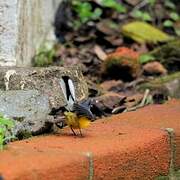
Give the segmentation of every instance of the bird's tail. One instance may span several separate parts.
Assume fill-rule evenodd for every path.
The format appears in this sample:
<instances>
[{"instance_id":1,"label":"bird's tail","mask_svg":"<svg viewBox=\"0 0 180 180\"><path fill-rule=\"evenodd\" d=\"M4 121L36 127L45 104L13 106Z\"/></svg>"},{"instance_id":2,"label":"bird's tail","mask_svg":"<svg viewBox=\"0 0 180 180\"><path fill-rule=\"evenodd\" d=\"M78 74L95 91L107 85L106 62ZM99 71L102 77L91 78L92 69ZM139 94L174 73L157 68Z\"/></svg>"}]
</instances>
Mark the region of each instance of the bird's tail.
<instances>
[{"instance_id":1,"label":"bird's tail","mask_svg":"<svg viewBox=\"0 0 180 180\"><path fill-rule=\"evenodd\" d=\"M73 111L73 107L76 100L75 93L75 87L73 81L67 76L62 76L62 77L59 82L63 93L65 99L67 104L65 107L68 111Z\"/></svg>"}]
</instances>

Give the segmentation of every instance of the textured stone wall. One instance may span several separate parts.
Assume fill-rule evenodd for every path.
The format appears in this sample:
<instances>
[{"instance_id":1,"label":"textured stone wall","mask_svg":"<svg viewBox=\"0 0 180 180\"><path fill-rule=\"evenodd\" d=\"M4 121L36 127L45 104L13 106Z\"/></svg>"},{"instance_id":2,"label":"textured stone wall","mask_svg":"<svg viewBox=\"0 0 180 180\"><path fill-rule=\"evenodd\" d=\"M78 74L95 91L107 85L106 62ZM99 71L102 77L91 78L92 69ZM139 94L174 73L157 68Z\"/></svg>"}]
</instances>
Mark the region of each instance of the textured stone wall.
<instances>
[{"instance_id":1,"label":"textured stone wall","mask_svg":"<svg viewBox=\"0 0 180 180\"><path fill-rule=\"evenodd\" d=\"M35 53L36 50L43 41L43 40L47 39L51 40L54 39L53 28L54 15L59 4L62 0L0 0L0 66L27 66L31 65L31 59Z\"/></svg>"}]
</instances>

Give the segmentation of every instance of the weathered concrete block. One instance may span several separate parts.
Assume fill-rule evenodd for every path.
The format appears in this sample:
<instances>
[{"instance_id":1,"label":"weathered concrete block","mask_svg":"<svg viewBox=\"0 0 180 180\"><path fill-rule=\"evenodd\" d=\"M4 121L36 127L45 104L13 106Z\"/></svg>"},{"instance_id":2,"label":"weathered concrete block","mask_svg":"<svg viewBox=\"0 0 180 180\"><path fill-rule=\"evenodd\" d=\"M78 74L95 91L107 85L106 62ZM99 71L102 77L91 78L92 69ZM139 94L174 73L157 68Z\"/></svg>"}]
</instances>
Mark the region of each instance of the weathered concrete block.
<instances>
[{"instance_id":1,"label":"weathered concrete block","mask_svg":"<svg viewBox=\"0 0 180 180\"><path fill-rule=\"evenodd\" d=\"M88 88L85 80L81 72L79 67L75 66L66 68L62 67L35 68L6 68L0 68L0 112L8 117L12 118L16 121L16 125L14 131L15 134L20 131L27 131L31 133L38 134L46 130L49 126L48 122L52 122L53 121L49 115L52 109L57 109L66 105L63 93L59 82L61 77L65 75L70 77L73 81L75 86L76 97L78 101L87 98L88 94Z\"/></svg>"},{"instance_id":2,"label":"weathered concrete block","mask_svg":"<svg viewBox=\"0 0 180 180\"><path fill-rule=\"evenodd\" d=\"M1 0L0 3L0 66L27 66L31 64L31 59L34 55L36 50L40 45L45 38L50 40L54 39L52 28L55 13L61 0L5 0Z\"/></svg>"},{"instance_id":3,"label":"weathered concrete block","mask_svg":"<svg viewBox=\"0 0 180 180\"><path fill-rule=\"evenodd\" d=\"M88 93L87 85L79 67L77 66L73 66L75 67L70 67L66 68L62 67L58 67L38 68L31 68L33 67L27 68L4 68L6 67L0 68L0 90L38 90L44 94L48 95L51 109L52 108L58 108L65 105L64 97L60 86L59 79L64 75L69 76L73 81L75 85L76 94L77 100L81 100L87 97Z\"/></svg>"},{"instance_id":4,"label":"weathered concrete block","mask_svg":"<svg viewBox=\"0 0 180 180\"><path fill-rule=\"evenodd\" d=\"M49 104L48 96L45 95L41 93L36 90L29 90L25 91L21 90L17 90L13 91L1 91L0 94L0 112L4 115L15 120L16 121L15 126L13 130L13 134L17 135L19 133L23 131L24 132L28 132L37 134L38 133L42 132L47 129L47 124L48 118L52 118L49 115L49 114L51 110Z\"/></svg>"}]
</instances>

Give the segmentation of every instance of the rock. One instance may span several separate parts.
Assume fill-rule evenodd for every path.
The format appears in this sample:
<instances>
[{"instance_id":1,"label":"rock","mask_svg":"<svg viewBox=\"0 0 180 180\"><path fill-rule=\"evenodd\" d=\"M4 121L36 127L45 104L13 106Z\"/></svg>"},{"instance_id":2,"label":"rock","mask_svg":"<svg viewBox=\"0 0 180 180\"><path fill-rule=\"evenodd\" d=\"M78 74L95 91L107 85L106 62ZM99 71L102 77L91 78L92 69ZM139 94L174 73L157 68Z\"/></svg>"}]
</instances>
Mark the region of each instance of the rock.
<instances>
[{"instance_id":1,"label":"rock","mask_svg":"<svg viewBox=\"0 0 180 180\"><path fill-rule=\"evenodd\" d=\"M68 76L74 81L76 93L76 97L78 101L83 99L87 97L88 95L88 90L87 85L84 79L79 67L75 66L67 68L61 67L36 68L8 68L2 67L4 68L0 68L0 90L38 90L45 95L49 96L50 108L58 108L65 105L66 103L60 87L59 80L61 76L66 75Z\"/></svg>"},{"instance_id":2,"label":"rock","mask_svg":"<svg viewBox=\"0 0 180 180\"><path fill-rule=\"evenodd\" d=\"M36 90L12 90L8 91L0 91L0 111L3 115L15 120L15 124L16 124L13 130L13 134L16 135L26 131L27 132L34 134L38 134L43 131L47 130L48 127L46 123L47 122L49 118L54 118L47 115L49 114L51 110L50 108L48 96L43 94Z\"/></svg>"},{"instance_id":3,"label":"rock","mask_svg":"<svg viewBox=\"0 0 180 180\"><path fill-rule=\"evenodd\" d=\"M122 48L118 48L115 52L108 54L108 56L104 62L103 65L103 74L109 78L107 79L120 79L124 81L130 81L138 77L140 73L140 65L138 59L139 59L139 55L138 52L134 51L131 49L124 47L120 47Z\"/></svg>"},{"instance_id":4,"label":"rock","mask_svg":"<svg viewBox=\"0 0 180 180\"><path fill-rule=\"evenodd\" d=\"M163 75L167 74L167 71L164 66L160 63L156 61L152 62L150 62L146 64L143 66L143 70L145 75Z\"/></svg>"},{"instance_id":5,"label":"rock","mask_svg":"<svg viewBox=\"0 0 180 180\"><path fill-rule=\"evenodd\" d=\"M124 83L120 80L111 80L107 81L104 81L104 82L100 84L100 86L103 90L108 91L118 92L122 90L124 86Z\"/></svg>"},{"instance_id":6,"label":"rock","mask_svg":"<svg viewBox=\"0 0 180 180\"><path fill-rule=\"evenodd\" d=\"M140 101L141 102L143 98L143 94L138 94L140 93L136 94L135 94L131 96L128 96L125 101L125 104L126 108L131 108L137 106L139 103L140 105Z\"/></svg>"},{"instance_id":7,"label":"rock","mask_svg":"<svg viewBox=\"0 0 180 180\"><path fill-rule=\"evenodd\" d=\"M148 81L150 82L143 83L139 85L136 87L138 91L142 92L143 91L146 89L150 89L151 91L151 92L156 99L156 103L157 101L157 96L154 94L157 94L159 98L161 95L166 101L167 97L180 98L180 72L178 72L170 75L167 75L162 77L156 78L153 80Z\"/></svg>"},{"instance_id":8,"label":"rock","mask_svg":"<svg viewBox=\"0 0 180 180\"><path fill-rule=\"evenodd\" d=\"M60 67L38 68L15 68L0 68L0 111L2 114L15 120L16 124L14 130L13 128L13 133L20 137L29 135L30 134L36 135L45 132L50 129L53 122L53 117L48 115L54 110L58 109L66 104L59 82L60 76L66 75L70 77L74 82L76 93L76 97L78 101L87 98L88 94L88 88L84 78L79 68L77 67L72 67L66 68Z\"/></svg>"},{"instance_id":9,"label":"rock","mask_svg":"<svg viewBox=\"0 0 180 180\"><path fill-rule=\"evenodd\" d=\"M125 112L129 111L136 110L142 101L143 97L143 94L137 93L139 94L133 94L135 95L128 96L125 98L124 98L122 102L124 103L122 104L121 102L121 105L113 109L112 113L115 114L120 113L125 111Z\"/></svg>"},{"instance_id":10,"label":"rock","mask_svg":"<svg viewBox=\"0 0 180 180\"><path fill-rule=\"evenodd\" d=\"M110 92L107 93L101 96L95 98L96 104L96 106L104 112L110 114L111 114L113 109L123 104L123 103L126 98L125 96L122 96L116 93Z\"/></svg>"},{"instance_id":11,"label":"rock","mask_svg":"<svg viewBox=\"0 0 180 180\"><path fill-rule=\"evenodd\" d=\"M134 21L136 22L131 22L122 26L122 33L126 36L134 40L139 43L152 43L165 42L173 39L172 38L172 37L158 29L147 23L138 21Z\"/></svg>"}]
</instances>

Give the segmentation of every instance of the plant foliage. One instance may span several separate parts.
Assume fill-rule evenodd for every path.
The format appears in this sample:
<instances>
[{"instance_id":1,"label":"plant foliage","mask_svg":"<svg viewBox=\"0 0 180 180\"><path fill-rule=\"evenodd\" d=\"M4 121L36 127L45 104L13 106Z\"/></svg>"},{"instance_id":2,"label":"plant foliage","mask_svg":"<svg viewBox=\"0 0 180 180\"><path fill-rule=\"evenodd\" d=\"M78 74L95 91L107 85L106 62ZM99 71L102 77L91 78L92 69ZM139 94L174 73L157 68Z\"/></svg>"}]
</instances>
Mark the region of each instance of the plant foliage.
<instances>
[{"instance_id":1,"label":"plant foliage","mask_svg":"<svg viewBox=\"0 0 180 180\"><path fill-rule=\"evenodd\" d=\"M0 113L0 150L4 149L3 148L3 144L4 146L5 142L10 141L10 140L16 138L11 134L11 130L14 126L14 122L10 119L6 118L2 115Z\"/></svg>"}]
</instances>

